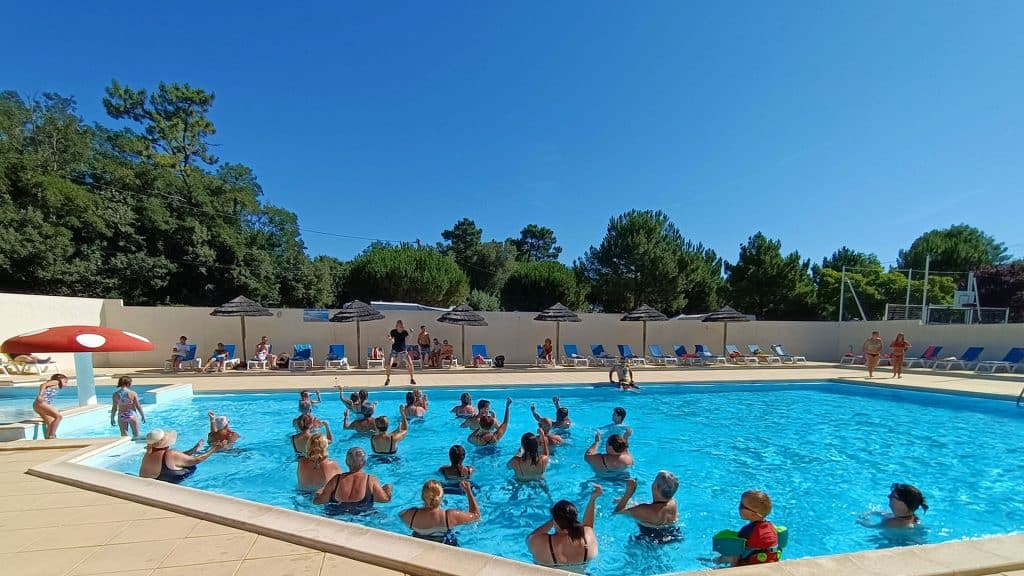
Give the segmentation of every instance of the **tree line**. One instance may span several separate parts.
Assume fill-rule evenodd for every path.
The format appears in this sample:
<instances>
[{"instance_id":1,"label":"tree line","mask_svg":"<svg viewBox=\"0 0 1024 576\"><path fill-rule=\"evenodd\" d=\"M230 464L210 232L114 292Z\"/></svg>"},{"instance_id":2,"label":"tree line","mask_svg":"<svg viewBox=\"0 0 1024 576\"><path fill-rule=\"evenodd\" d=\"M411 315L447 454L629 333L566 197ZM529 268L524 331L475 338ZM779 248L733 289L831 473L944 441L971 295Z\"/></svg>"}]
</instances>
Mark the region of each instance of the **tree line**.
<instances>
[{"instance_id":1,"label":"tree line","mask_svg":"<svg viewBox=\"0 0 1024 576\"><path fill-rule=\"evenodd\" d=\"M797 252L783 253L781 242L757 232L741 246L734 262L682 234L665 212L632 210L611 218L602 241L568 266L558 261L562 251L553 229L528 223L515 238L483 240L483 231L469 218L458 220L434 245L371 243L351 261L307 254L296 214L262 200L263 192L251 167L217 158L210 143L217 130L209 115L215 94L186 84L159 84L153 91L132 88L112 81L103 100L106 112L121 128L88 123L77 114L75 99L50 92L28 99L12 91L0 92L0 291L123 299L127 304L213 306L242 293L269 306L335 308L352 299L412 301L441 307L466 302L480 310L540 310L559 301L573 309L622 312L646 303L668 314L707 312L725 303L764 319L836 319L843 266L869 319L880 317L886 302L902 302L909 290L905 273L885 268L876 256L844 247L814 265ZM1012 262L1004 245L974 227L960 225L925 233L900 254L896 268L922 270L929 254L931 270L978 271L985 306L1013 306L1015 319L1024 320L1024 263ZM930 303L949 303L962 277L932 276L928 288ZM921 302L923 274L908 281L912 303Z\"/></svg>"}]
</instances>

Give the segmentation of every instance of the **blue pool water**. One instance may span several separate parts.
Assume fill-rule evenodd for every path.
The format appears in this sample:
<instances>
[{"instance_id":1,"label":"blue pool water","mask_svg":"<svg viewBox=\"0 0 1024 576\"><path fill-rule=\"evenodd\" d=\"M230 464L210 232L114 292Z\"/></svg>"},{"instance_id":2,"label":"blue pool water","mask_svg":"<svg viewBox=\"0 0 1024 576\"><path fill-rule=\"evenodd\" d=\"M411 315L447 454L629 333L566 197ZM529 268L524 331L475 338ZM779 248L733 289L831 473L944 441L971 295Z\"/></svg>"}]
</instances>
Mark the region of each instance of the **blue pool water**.
<instances>
[{"instance_id":1,"label":"blue pool water","mask_svg":"<svg viewBox=\"0 0 1024 576\"><path fill-rule=\"evenodd\" d=\"M370 461L367 471L396 486L393 501L354 521L399 533L408 533L396 517L401 509L420 504L420 487L447 459L448 447L460 442L468 449L467 463L476 467L483 521L458 531L464 547L530 562L524 543L527 534L548 519L551 503L565 497L584 507L593 481L602 483L606 494L599 500L596 529L600 539L600 557L589 566L591 575L620 574L622 565L633 565L632 573L649 575L708 567L711 535L724 528L738 529L737 502L744 489L763 489L771 495L776 510L768 518L791 529L785 559L1010 533L1024 528L1024 412L1011 402L827 383L804 384L688 385L645 386L641 394L630 394L607 388L561 388L469 389L475 399L490 398L499 412L505 396L514 398L510 430L497 449L477 449L465 442L467 432L449 412L462 390L430 390L431 409L424 421L414 422L395 462ZM313 514L323 512L295 490L295 460L288 440L299 397L295 393L202 395L149 409L150 426L178 429L181 450L206 435L208 410L229 415L242 438L238 452L213 455L185 485ZM674 472L681 480L677 497L685 540L663 546L634 542L635 524L611 512L624 487L622 479L599 479L582 460L597 428L609 423L613 407L621 405L629 412L626 423L633 428L631 447L637 462L631 473L641 481L636 497L649 501L651 480L661 468ZM517 451L520 434L537 428L528 408L535 401L542 414L553 415L551 395L559 395L575 423L568 446L557 448L545 486L515 484L505 462ZM861 516L886 509L889 487L894 481L919 485L931 505L921 530L885 533L858 524ZM342 462L348 446L369 448L368 438L341 430L342 407L335 394L326 394L316 413L331 420L337 436L330 453ZM127 454L105 453L93 458L89 464L136 474L143 447L132 444ZM371 392L381 414L396 417L404 391ZM465 497L446 496L446 507L465 507Z\"/></svg>"},{"instance_id":2,"label":"blue pool water","mask_svg":"<svg viewBox=\"0 0 1024 576\"><path fill-rule=\"evenodd\" d=\"M31 407L38 394L38 386L20 386L16 387L0 387L0 423L11 423L37 417ZM54 405L59 409L65 409L78 406L77 387L71 386L63 389L59 392L54 401ZM112 386L96 386L96 393L99 404L110 404L110 399L117 387ZM133 385L131 389L141 396L145 391L160 387L155 385L151 386L145 386Z\"/></svg>"}]
</instances>

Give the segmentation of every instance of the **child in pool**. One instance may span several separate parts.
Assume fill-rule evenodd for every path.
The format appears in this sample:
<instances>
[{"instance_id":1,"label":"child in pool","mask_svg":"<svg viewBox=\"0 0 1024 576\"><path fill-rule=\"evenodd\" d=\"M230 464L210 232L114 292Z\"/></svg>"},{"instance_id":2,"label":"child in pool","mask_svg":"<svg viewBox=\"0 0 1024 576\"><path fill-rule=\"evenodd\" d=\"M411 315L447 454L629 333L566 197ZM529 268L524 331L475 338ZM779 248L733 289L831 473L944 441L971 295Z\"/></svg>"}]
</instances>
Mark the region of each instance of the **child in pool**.
<instances>
[{"instance_id":1,"label":"child in pool","mask_svg":"<svg viewBox=\"0 0 1024 576\"><path fill-rule=\"evenodd\" d=\"M723 563L728 563L734 566L777 562L780 558L779 539L777 530L773 523L767 520L767 516L772 512L772 503L769 495L762 491L751 490L743 493L739 506L739 516L749 522L737 532L739 537L746 540L746 548L742 556L721 556L716 562Z\"/></svg>"}]
</instances>

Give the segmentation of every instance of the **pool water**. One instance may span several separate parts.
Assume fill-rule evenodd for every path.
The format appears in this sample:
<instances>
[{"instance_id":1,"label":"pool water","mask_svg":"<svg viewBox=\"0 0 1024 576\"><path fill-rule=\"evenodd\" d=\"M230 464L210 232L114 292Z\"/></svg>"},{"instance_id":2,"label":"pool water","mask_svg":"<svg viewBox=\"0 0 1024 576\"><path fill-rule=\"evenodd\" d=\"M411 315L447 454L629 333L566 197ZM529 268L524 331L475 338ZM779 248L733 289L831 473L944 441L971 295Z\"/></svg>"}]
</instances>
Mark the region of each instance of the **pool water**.
<instances>
[{"instance_id":1,"label":"pool water","mask_svg":"<svg viewBox=\"0 0 1024 576\"><path fill-rule=\"evenodd\" d=\"M637 395L606 387L470 389L474 399L489 398L500 416L505 396L514 398L509 432L497 447L478 449L465 442L468 433L450 413L463 389L429 390L432 407L423 421L414 421L395 462L370 459L367 471L395 485L393 501L351 521L406 535L397 512L420 504L420 488L447 460L448 447L458 442L467 448L467 464L475 466L482 521L458 529L459 542L467 548L530 562L524 538L549 518L550 505L562 498L575 502L582 512L594 482L602 483L606 494L599 499L596 525L601 555L588 568L596 576L620 574L623 566L632 565L632 573L648 575L710 567L712 535L723 528L738 529L744 522L736 515L741 492L750 489L764 489L773 499L775 509L768 519L791 530L787 559L1012 533L1024 527L1024 411L1010 402L828 383L728 385L648 385ZM288 438L299 398L296 393L204 394L149 409L149 425L179 430L178 448L185 449L208 432L207 410L232 416L232 425L242 436L236 451L213 455L185 485L317 515L324 511L295 490L295 458ZM631 472L640 482L635 499L650 502L650 485L658 470L668 469L681 479L677 497L684 540L656 546L636 541L635 523L611 513L625 486L622 478L598 478L582 459L598 428L609 423L614 406L626 407L636 465ZM515 483L505 463L517 451L520 434L537 429L529 408L534 401L542 415L554 416L551 397L559 394L574 423L567 446L556 448L544 485ZM931 505L919 530L881 532L857 522L874 512L887 511L887 495L893 481L920 486ZM368 438L341 429L342 407L335 394L326 394L315 414L330 420L337 435L330 454L343 463L347 448L358 445L370 452ZM90 459L89 464L136 474L143 446L131 444L127 454L105 453ZM405 391L373 392L380 413L396 419ZM446 496L444 506L466 509L465 497Z\"/></svg>"},{"instance_id":2,"label":"pool water","mask_svg":"<svg viewBox=\"0 0 1024 576\"><path fill-rule=\"evenodd\" d=\"M19 386L17 387L0 387L0 423L11 423L38 417L32 409L33 403L39 392L38 386ZM60 390L54 400L54 405L61 410L78 406L77 388L73 385ZM117 386L96 386L96 395L99 403L110 405L110 400ZM132 389L142 398L143 393L160 386L145 386L133 385Z\"/></svg>"}]
</instances>

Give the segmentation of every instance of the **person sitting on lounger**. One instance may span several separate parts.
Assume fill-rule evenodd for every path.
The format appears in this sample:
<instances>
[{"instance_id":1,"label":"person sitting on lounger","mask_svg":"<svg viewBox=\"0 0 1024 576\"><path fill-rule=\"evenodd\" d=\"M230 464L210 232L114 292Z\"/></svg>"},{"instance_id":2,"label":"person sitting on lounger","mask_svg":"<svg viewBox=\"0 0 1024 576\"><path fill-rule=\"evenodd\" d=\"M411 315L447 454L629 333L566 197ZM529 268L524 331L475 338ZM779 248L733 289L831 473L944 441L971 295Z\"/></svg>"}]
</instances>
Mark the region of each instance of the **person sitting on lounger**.
<instances>
[{"instance_id":1,"label":"person sitting on lounger","mask_svg":"<svg viewBox=\"0 0 1024 576\"><path fill-rule=\"evenodd\" d=\"M267 366L273 369L276 368L277 360L277 356L270 352L270 346L267 336L262 336L260 341L256 346L255 352L252 360L260 362L267 362Z\"/></svg>"},{"instance_id":2,"label":"person sitting on lounger","mask_svg":"<svg viewBox=\"0 0 1024 576\"><path fill-rule=\"evenodd\" d=\"M213 371L224 372L228 354L227 350L222 342L218 342L206 365L202 370L203 373L208 373Z\"/></svg>"},{"instance_id":3,"label":"person sitting on lounger","mask_svg":"<svg viewBox=\"0 0 1024 576\"><path fill-rule=\"evenodd\" d=\"M180 336L179 341L173 346L171 358L169 360L172 366L172 369L175 373L181 369L181 363L184 358L187 357L190 351L190 346L188 345L186 336Z\"/></svg>"},{"instance_id":4,"label":"person sitting on lounger","mask_svg":"<svg viewBox=\"0 0 1024 576\"><path fill-rule=\"evenodd\" d=\"M542 358L544 362L549 364L553 363L553 347L552 342L550 338L546 338L542 346Z\"/></svg>"}]
</instances>

